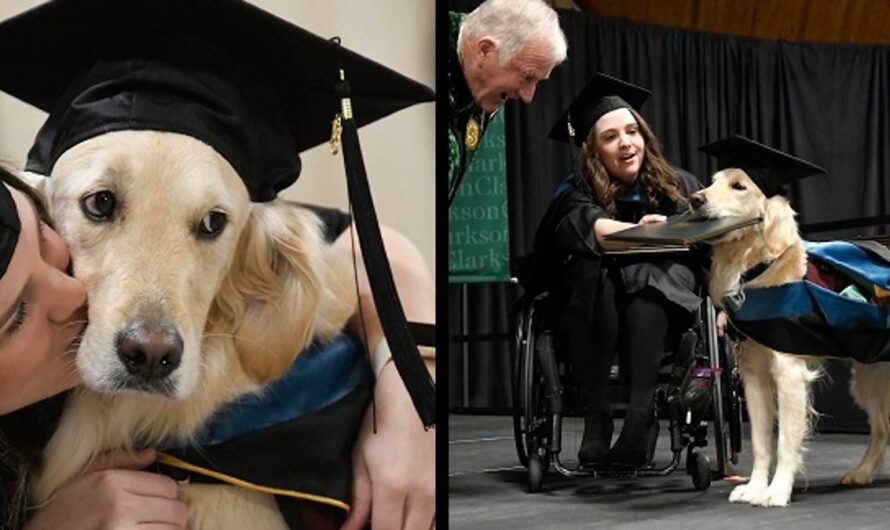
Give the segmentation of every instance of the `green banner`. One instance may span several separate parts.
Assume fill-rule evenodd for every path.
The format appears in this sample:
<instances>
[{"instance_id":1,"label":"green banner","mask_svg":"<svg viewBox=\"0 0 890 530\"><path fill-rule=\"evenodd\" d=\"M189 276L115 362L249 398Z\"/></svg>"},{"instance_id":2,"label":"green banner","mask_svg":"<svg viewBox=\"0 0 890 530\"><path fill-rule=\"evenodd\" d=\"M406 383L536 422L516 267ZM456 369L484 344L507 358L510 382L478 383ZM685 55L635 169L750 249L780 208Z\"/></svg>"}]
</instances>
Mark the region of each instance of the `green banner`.
<instances>
[{"instance_id":1,"label":"green banner","mask_svg":"<svg viewBox=\"0 0 890 530\"><path fill-rule=\"evenodd\" d=\"M509 251L504 124L504 112L498 112L486 129L481 144L468 168L449 211L449 283L496 282L507 281L510 275L509 264Z\"/></svg>"}]
</instances>

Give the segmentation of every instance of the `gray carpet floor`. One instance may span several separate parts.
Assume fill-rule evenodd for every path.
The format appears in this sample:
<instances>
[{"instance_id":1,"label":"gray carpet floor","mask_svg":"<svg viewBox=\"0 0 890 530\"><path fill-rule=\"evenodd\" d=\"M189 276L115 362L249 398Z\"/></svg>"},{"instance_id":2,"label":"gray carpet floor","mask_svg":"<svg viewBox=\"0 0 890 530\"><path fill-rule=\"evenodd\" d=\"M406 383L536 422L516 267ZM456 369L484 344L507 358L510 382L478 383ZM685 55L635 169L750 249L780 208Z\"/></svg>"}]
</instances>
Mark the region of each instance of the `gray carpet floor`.
<instances>
[{"instance_id":1,"label":"gray carpet floor","mask_svg":"<svg viewBox=\"0 0 890 530\"><path fill-rule=\"evenodd\" d=\"M807 444L806 471L798 477L790 506L786 508L758 508L743 504L732 504L726 499L737 482L715 479L707 491L696 491L682 467L669 476L645 478L565 478L551 469L540 493L528 494L526 469L519 465L512 435L512 419L506 416L451 415L449 423L448 469L449 529L569 529L573 528L670 529L852 529L890 529L890 471L881 472L870 487L850 488L838 485L839 476L857 464L865 450L868 436L849 434L814 434ZM563 429L563 461L573 465L582 431L582 421L569 418ZM667 426L663 421L656 457L658 463L670 462ZM739 464L733 468L738 475L748 475L751 463L750 444L746 436ZM713 461L717 458L713 446L705 449ZM620 419L616 425L616 434L620 428Z\"/></svg>"}]
</instances>

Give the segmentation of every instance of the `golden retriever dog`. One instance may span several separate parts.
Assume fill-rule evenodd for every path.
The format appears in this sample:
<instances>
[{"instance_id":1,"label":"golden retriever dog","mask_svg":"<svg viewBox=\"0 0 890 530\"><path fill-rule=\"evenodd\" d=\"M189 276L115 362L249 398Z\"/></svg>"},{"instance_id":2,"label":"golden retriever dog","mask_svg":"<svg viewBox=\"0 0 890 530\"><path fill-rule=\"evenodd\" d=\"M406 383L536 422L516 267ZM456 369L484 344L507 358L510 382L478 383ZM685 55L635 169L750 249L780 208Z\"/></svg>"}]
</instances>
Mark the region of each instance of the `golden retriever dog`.
<instances>
[{"instance_id":1,"label":"golden retriever dog","mask_svg":"<svg viewBox=\"0 0 890 530\"><path fill-rule=\"evenodd\" d=\"M783 354L749 339L742 342L738 358L751 426L753 468L748 483L735 487L728 498L732 502L746 502L759 506L785 506L789 503L796 473L801 469L804 449L803 442L810 429L811 407L811 383L819 373L807 358ZM716 305L721 305L725 297L737 295L746 287L766 287L800 279L806 274L806 252L794 218L795 213L785 198L779 194L768 198L742 169L730 168L716 173L710 186L692 195L691 203L696 210L710 217L743 216L760 216L763 223L730 232L714 241L709 292ZM771 263L762 273L745 285L741 284L741 274L763 262ZM776 410L778 414L778 449L773 451L773 429ZM775 471L770 481L770 469L775 455Z\"/></svg>"},{"instance_id":2,"label":"golden retriever dog","mask_svg":"<svg viewBox=\"0 0 890 530\"><path fill-rule=\"evenodd\" d=\"M267 203L252 203L242 181L227 161L208 145L183 134L151 131L120 131L103 134L76 145L58 159L50 179L29 176L45 194L58 230L69 245L77 277L85 283L89 299L89 321L75 360L85 382L70 398L59 427L45 451L43 470L34 484L35 500L46 503L58 488L105 450L155 445L166 439L188 440L217 408L245 394L262 391L263 385L286 371L304 347L315 338L328 339L340 331L355 309L355 296L343 261L334 260L329 246L324 243L318 218L314 214L277 200ZM287 528L271 496L229 486L188 485L180 489L190 505L191 529L276 529Z\"/></svg>"},{"instance_id":3,"label":"golden retriever dog","mask_svg":"<svg viewBox=\"0 0 890 530\"><path fill-rule=\"evenodd\" d=\"M730 502L746 502L760 506L786 506L790 500L795 474L803 466L803 442L809 431L811 414L810 385L820 373L814 359L774 351L747 338L741 345L738 362L743 380L752 433L753 469L748 483L735 487L730 496ZM786 199L779 195L767 198L743 170L732 168L715 173L711 186L692 195L691 202L696 210L710 217L740 216L761 216L762 224L733 231L713 242L713 256L709 291L714 302L720 306L725 297L736 295L746 287L771 286L801 279L806 274L806 257L792 209ZM859 465L842 476L841 484L864 485L871 483L875 473L883 464L890 427L890 366L883 364L864 366L853 361L851 386L850 390L855 400L868 414L870 429L868 448ZM769 474L773 459L772 434L776 410L778 414L779 433L774 475L770 482ZM763 262L771 263L762 273L744 285L740 285L742 273Z\"/></svg>"}]
</instances>

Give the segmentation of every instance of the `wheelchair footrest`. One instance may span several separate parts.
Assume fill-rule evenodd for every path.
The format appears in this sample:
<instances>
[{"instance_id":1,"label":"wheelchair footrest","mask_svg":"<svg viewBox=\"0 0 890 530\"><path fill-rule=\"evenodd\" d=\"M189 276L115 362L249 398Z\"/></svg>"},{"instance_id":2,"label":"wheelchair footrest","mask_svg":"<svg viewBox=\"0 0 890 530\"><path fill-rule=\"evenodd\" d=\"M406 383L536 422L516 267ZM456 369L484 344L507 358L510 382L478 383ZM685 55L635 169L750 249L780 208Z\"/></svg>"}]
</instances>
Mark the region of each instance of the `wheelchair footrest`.
<instances>
[{"instance_id":1,"label":"wheelchair footrest","mask_svg":"<svg viewBox=\"0 0 890 530\"><path fill-rule=\"evenodd\" d=\"M560 474L570 477L613 478L664 476L669 474L676 470L679 466L681 458L681 451L673 451L673 456L671 462L663 467L649 466L637 468L625 468L615 467L607 465L603 466L580 466L572 468L565 467L556 454L553 463L554 467Z\"/></svg>"}]
</instances>

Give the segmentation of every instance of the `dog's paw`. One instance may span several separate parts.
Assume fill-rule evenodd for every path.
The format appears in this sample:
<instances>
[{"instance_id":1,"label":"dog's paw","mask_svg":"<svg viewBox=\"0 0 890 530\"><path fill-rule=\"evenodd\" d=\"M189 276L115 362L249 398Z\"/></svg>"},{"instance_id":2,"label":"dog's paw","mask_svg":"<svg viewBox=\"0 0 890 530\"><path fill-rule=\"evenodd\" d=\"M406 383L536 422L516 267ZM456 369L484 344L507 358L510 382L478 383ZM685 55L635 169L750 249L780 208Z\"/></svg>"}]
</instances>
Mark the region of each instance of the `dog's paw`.
<instances>
[{"instance_id":1,"label":"dog's paw","mask_svg":"<svg viewBox=\"0 0 890 530\"><path fill-rule=\"evenodd\" d=\"M751 504L756 506L767 507L785 507L789 505L792 489L791 485L773 483L767 488L764 495L751 500Z\"/></svg>"},{"instance_id":2,"label":"dog's paw","mask_svg":"<svg viewBox=\"0 0 890 530\"><path fill-rule=\"evenodd\" d=\"M857 467L845 473L841 478L840 483L844 485L853 486L864 486L872 483L874 476L873 472L863 468Z\"/></svg>"},{"instance_id":3,"label":"dog's paw","mask_svg":"<svg viewBox=\"0 0 890 530\"><path fill-rule=\"evenodd\" d=\"M755 484L749 483L737 486L734 488L729 497L729 501L735 503L754 503L755 499L760 499L766 496L767 490L767 486L764 484Z\"/></svg>"}]
</instances>

